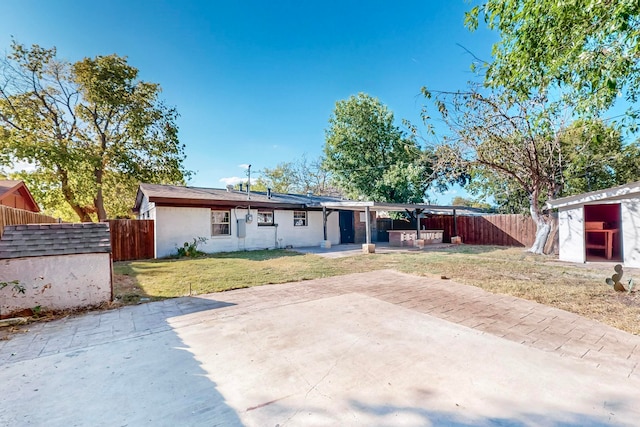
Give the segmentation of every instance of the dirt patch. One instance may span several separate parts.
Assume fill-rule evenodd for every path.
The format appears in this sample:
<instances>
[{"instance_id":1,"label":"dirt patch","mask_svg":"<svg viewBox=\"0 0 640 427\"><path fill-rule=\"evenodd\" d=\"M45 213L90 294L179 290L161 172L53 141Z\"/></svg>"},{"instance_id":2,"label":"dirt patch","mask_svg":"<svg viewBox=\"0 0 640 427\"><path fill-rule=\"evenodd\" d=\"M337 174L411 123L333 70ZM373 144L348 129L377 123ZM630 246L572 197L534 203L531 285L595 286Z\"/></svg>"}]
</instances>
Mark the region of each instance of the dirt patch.
<instances>
[{"instance_id":1,"label":"dirt patch","mask_svg":"<svg viewBox=\"0 0 640 427\"><path fill-rule=\"evenodd\" d=\"M124 274L114 274L113 277L114 301L126 305L135 304L146 301L149 301L149 296L140 288L136 279L130 275Z\"/></svg>"}]
</instances>

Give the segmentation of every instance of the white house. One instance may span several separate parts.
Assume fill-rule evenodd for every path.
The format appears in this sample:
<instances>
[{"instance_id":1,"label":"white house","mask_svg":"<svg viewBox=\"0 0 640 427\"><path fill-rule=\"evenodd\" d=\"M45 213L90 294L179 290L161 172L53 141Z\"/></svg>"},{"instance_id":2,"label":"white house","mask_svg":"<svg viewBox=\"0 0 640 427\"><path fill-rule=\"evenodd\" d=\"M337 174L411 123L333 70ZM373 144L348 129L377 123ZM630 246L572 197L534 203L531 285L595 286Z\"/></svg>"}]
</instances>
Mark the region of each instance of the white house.
<instances>
[{"instance_id":1,"label":"white house","mask_svg":"<svg viewBox=\"0 0 640 427\"><path fill-rule=\"evenodd\" d=\"M198 246L199 250L210 253L219 252L273 248L315 246L326 240L334 244L341 243L338 213L323 209L321 202L339 202L338 198L308 195L278 194L267 192L250 192L234 190L148 184L140 184L134 209L140 219L153 219L155 230L155 258L165 257L176 253L178 247L201 237L208 240Z\"/></svg>"},{"instance_id":2,"label":"white house","mask_svg":"<svg viewBox=\"0 0 640 427\"><path fill-rule=\"evenodd\" d=\"M620 262L629 267L640 267L640 181L621 186L553 200L547 203L548 207L558 209L559 243L559 256L560 260L583 263L590 261L611 261Z\"/></svg>"}]
</instances>

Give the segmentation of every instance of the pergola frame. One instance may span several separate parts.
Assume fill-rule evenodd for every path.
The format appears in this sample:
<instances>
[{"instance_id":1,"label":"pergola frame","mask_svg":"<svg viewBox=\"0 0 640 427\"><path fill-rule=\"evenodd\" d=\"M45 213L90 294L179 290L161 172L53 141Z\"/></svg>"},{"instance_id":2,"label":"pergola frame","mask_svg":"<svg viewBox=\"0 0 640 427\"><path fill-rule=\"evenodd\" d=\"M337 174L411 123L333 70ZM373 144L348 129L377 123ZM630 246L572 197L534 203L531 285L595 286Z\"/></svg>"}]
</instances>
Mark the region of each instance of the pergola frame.
<instances>
[{"instance_id":1,"label":"pergola frame","mask_svg":"<svg viewBox=\"0 0 640 427\"><path fill-rule=\"evenodd\" d=\"M341 201L339 202L322 202L318 205L322 207L323 213L323 224L324 240L327 240L327 217L333 212L338 210L365 211L366 240L366 244L371 244L371 230L370 211L377 211L407 212L415 216L416 220L416 227L418 234L420 230L420 216L426 213L440 215L454 215L454 228L456 223L455 218L457 214L462 213L469 215L480 215L486 212L483 209L459 206L441 206L426 204L413 204L391 203L364 201Z\"/></svg>"}]
</instances>

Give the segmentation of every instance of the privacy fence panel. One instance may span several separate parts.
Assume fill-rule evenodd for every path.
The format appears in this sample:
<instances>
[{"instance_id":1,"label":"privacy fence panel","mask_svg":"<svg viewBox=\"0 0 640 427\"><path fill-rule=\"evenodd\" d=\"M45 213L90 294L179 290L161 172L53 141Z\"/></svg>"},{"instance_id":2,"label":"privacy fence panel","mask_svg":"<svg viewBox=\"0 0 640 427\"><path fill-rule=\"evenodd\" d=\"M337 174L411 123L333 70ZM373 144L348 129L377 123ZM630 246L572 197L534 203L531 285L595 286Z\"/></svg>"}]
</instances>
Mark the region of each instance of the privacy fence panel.
<instances>
[{"instance_id":1,"label":"privacy fence panel","mask_svg":"<svg viewBox=\"0 0 640 427\"><path fill-rule=\"evenodd\" d=\"M0 238L4 231L4 227L8 225L40 224L43 223L59 223L58 219L45 215L11 207L0 205Z\"/></svg>"},{"instance_id":2,"label":"privacy fence panel","mask_svg":"<svg viewBox=\"0 0 640 427\"><path fill-rule=\"evenodd\" d=\"M151 259L155 257L154 244L154 220L108 220L111 232L111 244L113 261L121 261L143 259Z\"/></svg>"},{"instance_id":3,"label":"privacy fence panel","mask_svg":"<svg viewBox=\"0 0 640 427\"><path fill-rule=\"evenodd\" d=\"M457 216L455 226L453 216L445 215L435 215L421 219L421 226L427 229L433 229L444 230L443 241L449 243L456 234L462 238L462 242L469 244L506 246L527 247L532 245L535 239L536 226L531 217L513 214L513 215L467 216Z\"/></svg>"}]
</instances>

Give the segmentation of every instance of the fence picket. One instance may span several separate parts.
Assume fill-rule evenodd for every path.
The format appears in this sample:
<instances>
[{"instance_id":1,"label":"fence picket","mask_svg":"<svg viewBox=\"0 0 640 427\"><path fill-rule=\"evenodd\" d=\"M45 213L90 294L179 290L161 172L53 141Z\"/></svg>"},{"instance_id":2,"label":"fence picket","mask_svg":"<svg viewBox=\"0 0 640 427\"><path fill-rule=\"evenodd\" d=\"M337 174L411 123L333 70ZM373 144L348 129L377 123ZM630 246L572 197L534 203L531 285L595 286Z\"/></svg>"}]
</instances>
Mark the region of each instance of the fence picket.
<instances>
[{"instance_id":1,"label":"fence picket","mask_svg":"<svg viewBox=\"0 0 640 427\"><path fill-rule=\"evenodd\" d=\"M111 240L113 261L121 261L141 259L149 259L154 258L155 254L154 241L154 220L131 220L123 219L121 220L108 220L111 232Z\"/></svg>"},{"instance_id":2,"label":"fence picket","mask_svg":"<svg viewBox=\"0 0 640 427\"><path fill-rule=\"evenodd\" d=\"M43 223L59 223L58 219L45 215L33 212L1 205L0 206L0 238L4 231L4 227L8 225L40 224Z\"/></svg>"}]
</instances>

